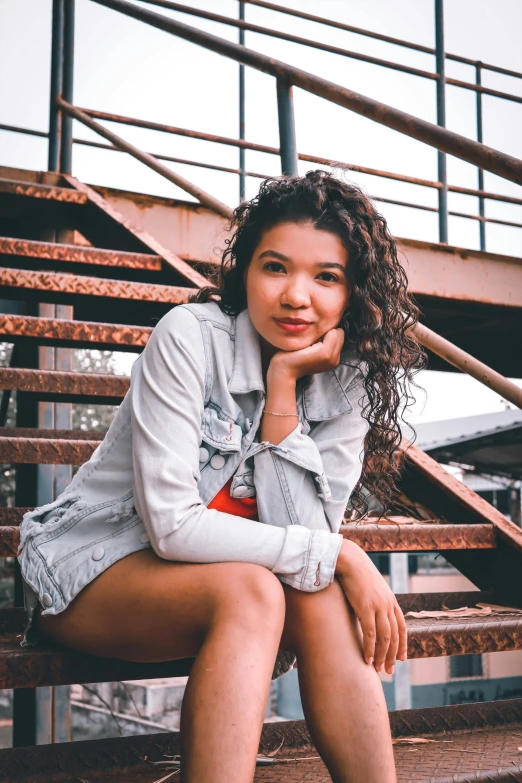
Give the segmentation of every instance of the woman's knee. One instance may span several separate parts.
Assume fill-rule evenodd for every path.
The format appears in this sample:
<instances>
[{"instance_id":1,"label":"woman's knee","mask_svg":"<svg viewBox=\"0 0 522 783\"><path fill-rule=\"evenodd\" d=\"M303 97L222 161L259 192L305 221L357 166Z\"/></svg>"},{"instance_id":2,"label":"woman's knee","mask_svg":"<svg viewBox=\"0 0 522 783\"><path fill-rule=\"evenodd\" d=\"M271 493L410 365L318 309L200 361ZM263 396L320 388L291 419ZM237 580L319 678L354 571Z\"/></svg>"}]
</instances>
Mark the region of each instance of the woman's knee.
<instances>
[{"instance_id":1,"label":"woman's knee","mask_svg":"<svg viewBox=\"0 0 522 783\"><path fill-rule=\"evenodd\" d=\"M328 587L314 593L299 591L284 585L286 608L286 616L283 641L291 645L291 649L297 650L300 645L308 643L310 639L315 640L322 638L326 639L336 634L338 629L347 623L355 630L356 620L353 610L346 598L338 581L334 580Z\"/></svg>"},{"instance_id":2,"label":"woman's knee","mask_svg":"<svg viewBox=\"0 0 522 783\"><path fill-rule=\"evenodd\" d=\"M261 631L265 631L270 627L281 630L284 622L286 601L282 585L274 574L264 567L247 563L228 563L225 570L224 577L218 586L214 595L216 617L232 619L253 626Z\"/></svg>"}]
</instances>

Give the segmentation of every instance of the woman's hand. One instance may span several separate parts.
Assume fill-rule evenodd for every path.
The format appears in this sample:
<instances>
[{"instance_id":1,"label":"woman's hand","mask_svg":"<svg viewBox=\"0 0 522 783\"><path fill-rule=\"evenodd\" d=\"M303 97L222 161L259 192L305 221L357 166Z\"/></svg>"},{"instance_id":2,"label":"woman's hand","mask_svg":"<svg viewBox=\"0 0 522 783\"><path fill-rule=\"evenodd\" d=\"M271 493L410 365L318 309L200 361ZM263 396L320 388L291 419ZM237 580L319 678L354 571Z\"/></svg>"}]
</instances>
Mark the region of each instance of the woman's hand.
<instances>
[{"instance_id":1,"label":"woman's hand","mask_svg":"<svg viewBox=\"0 0 522 783\"><path fill-rule=\"evenodd\" d=\"M271 359L267 376L278 377L282 376L296 381L303 376L324 372L334 368L339 364L341 351L344 341L344 331L340 328L334 328L325 333L321 340L305 348L294 351L278 351Z\"/></svg>"},{"instance_id":2,"label":"woman's hand","mask_svg":"<svg viewBox=\"0 0 522 783\"><path fill-rule=\"evenodd\" d=\"M407 631L404 616L393 593L367 554L355 543L345 540L342 544L336 567L336 575L348 600L360 622L363 634L363 652L366 663L373 664L378 672L384 667L388 674L392 674L397 656L401 660L407 660Z\"/></svg>"}]
</instances>

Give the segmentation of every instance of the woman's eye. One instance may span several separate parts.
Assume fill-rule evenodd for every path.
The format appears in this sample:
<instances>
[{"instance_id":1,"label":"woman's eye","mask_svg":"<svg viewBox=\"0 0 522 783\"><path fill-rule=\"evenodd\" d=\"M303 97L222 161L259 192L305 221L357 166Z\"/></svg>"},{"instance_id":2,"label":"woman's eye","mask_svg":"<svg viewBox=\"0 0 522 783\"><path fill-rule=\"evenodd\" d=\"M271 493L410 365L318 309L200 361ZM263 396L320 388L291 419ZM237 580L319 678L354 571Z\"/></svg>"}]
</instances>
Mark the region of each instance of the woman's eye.
<instances>
[{"instance_id":1,"label":"woman's eye","mask_svg":"<svg viewBox=\"0 0 522 783\"><path fill-rule=\"evenodd\" d=\"M283 265L277 262L270 262L266 264L265 264L264 268L274 272L283 271L284 271L284 269Z\"/></svg>"},{"instance_id":2,"label":"woman's eye","mask_svg":"<svg viewBox=\"0 0 522 783\"><path fill-rule=\"evenodd\" d=\"M337 282L338 278L334 275L331 273L321 273L318 277L324 279L325 275L328 279L327 282Z\"/></svg>"}]
</instances>

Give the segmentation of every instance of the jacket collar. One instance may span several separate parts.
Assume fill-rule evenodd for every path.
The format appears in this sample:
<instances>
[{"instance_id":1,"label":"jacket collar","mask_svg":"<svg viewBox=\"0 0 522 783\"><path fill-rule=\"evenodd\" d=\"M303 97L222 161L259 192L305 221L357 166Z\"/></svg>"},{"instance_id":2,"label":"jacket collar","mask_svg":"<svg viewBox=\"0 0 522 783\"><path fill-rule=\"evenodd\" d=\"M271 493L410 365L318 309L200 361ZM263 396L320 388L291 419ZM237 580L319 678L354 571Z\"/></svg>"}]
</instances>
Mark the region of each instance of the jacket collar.
<instances>
[{"instance_id":1,"label":"jacket collar","mask_svg":"<svg viewBox=\"0 0 522 783\"><path fill-rule=\"evenodd\" d=\"M260 336L253 325L247 309L245 309L236 316L234 342L234 360L232 372L228 385L229 393L238 394L245 393L255 390L264 391L265 387L263 379Z\"/></svg>"}]
</instances>

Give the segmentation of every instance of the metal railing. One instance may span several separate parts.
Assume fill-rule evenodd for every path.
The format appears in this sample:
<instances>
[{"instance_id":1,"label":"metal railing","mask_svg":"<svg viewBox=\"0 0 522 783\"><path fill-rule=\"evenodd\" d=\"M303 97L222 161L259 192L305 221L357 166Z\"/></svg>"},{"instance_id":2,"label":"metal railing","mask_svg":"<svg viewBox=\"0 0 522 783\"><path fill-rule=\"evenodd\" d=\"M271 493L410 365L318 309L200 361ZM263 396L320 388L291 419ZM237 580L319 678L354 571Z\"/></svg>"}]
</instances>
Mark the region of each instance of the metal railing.
<instances>
[{"instance_id":1,"label":"metal railing","mask_svg":"<svg viewBox=\"0 0 522 783\"><path fill-rule=\"evenodd\" d=\"M440 156L449 153L509 180L522 184L522 161L444 129L444 98L438 114L439 125L434 125L277 60L130 3L125 0L91 0L101 5L108 7L251 67L276 77L280 144L279 149L248 143L244 138L244 123L240 129L240 139L231 139L80 108L73 105L74 0L53 0L53 49L51 83L51 116L49 137L49 170L70 173L72 160L72 118L76 119L109 141L109 148L127 152L192 195L209 208L226 217L232 214L231 208L161 163L159 159L174 160L168 157L143 152L97 122L95 118L153 129L238 147L242 150L251 149L280 155L282 173L297 174L298 158L331 165L335 162L313 156L297 155L292 89L294 85L439 149L439 182L420 180L401 175L353 166L355 170L435 188L446 196L439 198L439 216L443 210L447 220L447 190L512 203L521 204L521 200L485 192L482 185L477 191L447 185L445 181L445 160ZM516 405L522 408L522 389L453 344L421 325L414 327L419 342L439 356L501 394ZM436 0L438 43L438 85L444 84L442 25L442 0ZM179 6L166 0L146 0L158 5ZM108 147L99 143L75 140L96 147ZM477 217L482 226L487 220L483 214ZM22 132L48 135L24 129L16 129ZM232 170L243 175L243 185L246 171ZM211 165L175 159L197 165ZM222 171L226 167L211 166ZM441 234L444 227L440 220Z\"/></svg>"},{"instance_id":2,"label":"metal railing","mask_svg":"<svg viewBox=\"0 0 522 783\"><path fill-rule=\"evenodd\" d=\"M245 30L290 41L434 80L437 87L437 114L439 125L444 127L445 109L445 83L476 91L477 140L482 144L483 130L482 94L486 94L522 103L522 97L484 87L481 83L482 70L486 70L522 79L521 73L444 52L442 0L435 0L436 44L435 49L370 31L261 0L239 0L239 20L166 0L143 0L148 4L239 28L240 46L244 46ZM448 242L448 216L471 220L479 224L480 248L486 250L486 223L522 229L522 222L486 216L485 201L496 201L521 206L522 200L484 190L484 169L478 166L478 189L448 185L446 174L446 152L438 150L438 181L427 180L303 153L296 155L299 160L346 169L377 177L413 184L438 190L438 207L373 194L371 198L382 203L439 214L439 241ZM56 100L59 95L72 104L74 34L74 0L53 0L53 38L51 80L51 108L49 133L3 124L0 129L49 138L49 170L71 171L72 143L103 149L115 149L110 146L82 139L72 139L71 118L64 118L62 139L62 115L56 108ZM436 56L437 70L433 73L343 49L245 22L245 5L256 6L316 23ZM245 142L245 91L244 64L239 65L239 139L232 139L86 109L82 110L91 117L234 146L239 150L239 164L237 168L155 153L148 153L158 160L199 167L239 175L240 199L244 198L246 177L266 178L266 173L246 171L245 150L254 150L278 155L285 154L286 144L281 149ZM444 73L445 58L474 67L476 72L475 84L448 78ZM448 192L472 196L478 198L478 214L448 209ZM278 103L280 107L286 105L283 93ZM101 3L120 11L118 4ZM295 133L290 135L290 143L295 145ZM286 160L283 171L291 164ZM62 149L63 160L58 157Z\"/></svg>"}]
</instances>

